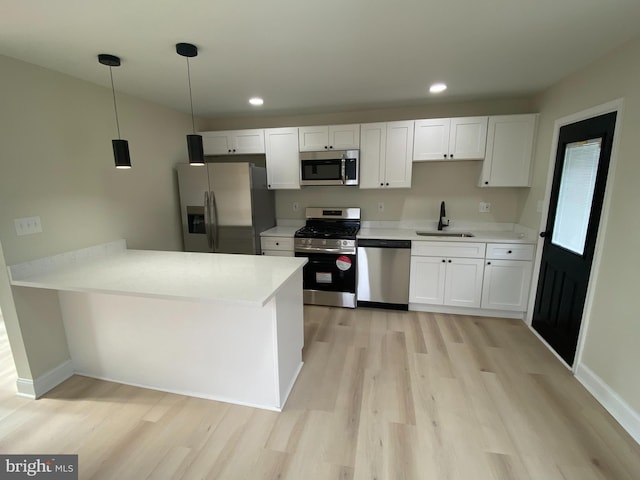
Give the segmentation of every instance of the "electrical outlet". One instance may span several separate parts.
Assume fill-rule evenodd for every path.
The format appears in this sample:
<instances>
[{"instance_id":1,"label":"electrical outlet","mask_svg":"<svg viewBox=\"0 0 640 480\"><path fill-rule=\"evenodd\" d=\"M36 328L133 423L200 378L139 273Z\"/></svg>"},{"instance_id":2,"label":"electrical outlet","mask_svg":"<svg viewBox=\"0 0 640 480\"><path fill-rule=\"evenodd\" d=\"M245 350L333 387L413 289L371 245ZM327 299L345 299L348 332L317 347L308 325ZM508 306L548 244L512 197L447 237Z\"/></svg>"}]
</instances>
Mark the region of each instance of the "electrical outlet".
<instances>
[{"instance_id":1,"label":"electrical outlet","mask_svg":"<svg viewBox=\"0 0 640 480\"><path fill-rule=\"evenodd\" d=\"M15 228L18 236L30 235L31 234L41 233L42 231L41 220L39 216L35 216L33 217L25 217L14 219Z\"/></svg>"},{"instance_id":2,"label":"electrical outlet","mask_svg":"<svg viewBox=\"0 0 640 480\"><path fill-rule=\"evenodd\" d=\"M487 202L480 202L479 205L479 212L484 213L489 213L491 210L491 204Z\"/></svg>"},{"instance_id":3,"label":"electrical outlet","mask_svg":"<svg viewBox=\"0 0 640 480\"><path fill-rule=\"evenodd\" d=\"M299 210L299 203L297 202L293 202L292 205L292 209L295 213L296 212Z\"/></svg>"},{"instance_id":4,"label":"electrical outlet","mask_svg":"<svg viewBox=\"0 0 640 480\"><path fill-rule=\"evenodd\" d=\"M378 202L378 212L384 212L384 203L382 202Z\"/></svg>"}]
</instances>

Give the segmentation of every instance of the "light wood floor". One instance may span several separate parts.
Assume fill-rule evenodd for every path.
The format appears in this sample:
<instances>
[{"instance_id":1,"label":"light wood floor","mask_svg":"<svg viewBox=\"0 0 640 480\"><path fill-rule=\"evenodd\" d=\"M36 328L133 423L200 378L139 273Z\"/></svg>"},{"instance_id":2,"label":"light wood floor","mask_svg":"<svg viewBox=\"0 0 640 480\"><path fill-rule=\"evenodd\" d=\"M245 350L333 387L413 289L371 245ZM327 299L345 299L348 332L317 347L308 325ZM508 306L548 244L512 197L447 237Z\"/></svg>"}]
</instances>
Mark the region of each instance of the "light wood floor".
<instances>
[{"instance_id":1,"label":"light wood floor","mask_svg":"<svg viewBox=\"0 0 640 480\"><path fill-rule=\"evenodd\" d=\"M131 387L75 376L37 402L15 397L15 374L10 371L6 338L0 341L0 453L79 453L80 479L287 479L291 480L342 479L578 480L640 479L640 448L520 321L423 313L305 307L305 365L282 414Z\"/></svg>"}]
</instances>

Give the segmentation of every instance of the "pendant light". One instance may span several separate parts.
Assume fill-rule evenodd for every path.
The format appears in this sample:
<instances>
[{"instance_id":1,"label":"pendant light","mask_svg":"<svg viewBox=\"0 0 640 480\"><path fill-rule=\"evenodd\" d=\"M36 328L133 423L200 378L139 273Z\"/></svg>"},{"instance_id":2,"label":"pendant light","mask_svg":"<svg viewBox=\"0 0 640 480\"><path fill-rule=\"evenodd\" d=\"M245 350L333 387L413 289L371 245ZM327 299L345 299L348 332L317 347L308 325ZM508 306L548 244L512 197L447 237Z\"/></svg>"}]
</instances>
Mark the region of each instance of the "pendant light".
<instances>
[{"instance_id":1,"label":"pendant light","mask_svg":"<svg viewBox=\"0 0 640 480\"><path fill-rule=\"evenodd\" d=\"M180 55L186 58L191 112L193 134L186 135L188 148L189 164L193 166L201 166L205 164L204 159L203 144L203 140L201 135L196 134L193 109L192 93L190 77L190 73L189 58L196 57L198 54L198 50L195 45L187 43L178 43L176 46L176 52Z\"/></svg>"},{"instance_id":2,"label":"pendant light","mask_svg":"<svg viewBox=\"0 0 640 480\"><path fill-rule=\"evenodd\" d=\"M118 67L121 63L120 58L116 56L107 54L99 54L98 57L99 63L105 65L109 66L110 77L111 81L112 91L118 138L111 141L112 142L115 164L116 168L121 169L126 169L131 168L131 162L128 144L128 140L121 139L119 125L117 108L115 92L112 71L112 67Z\"/></svg>"}]
</instances>

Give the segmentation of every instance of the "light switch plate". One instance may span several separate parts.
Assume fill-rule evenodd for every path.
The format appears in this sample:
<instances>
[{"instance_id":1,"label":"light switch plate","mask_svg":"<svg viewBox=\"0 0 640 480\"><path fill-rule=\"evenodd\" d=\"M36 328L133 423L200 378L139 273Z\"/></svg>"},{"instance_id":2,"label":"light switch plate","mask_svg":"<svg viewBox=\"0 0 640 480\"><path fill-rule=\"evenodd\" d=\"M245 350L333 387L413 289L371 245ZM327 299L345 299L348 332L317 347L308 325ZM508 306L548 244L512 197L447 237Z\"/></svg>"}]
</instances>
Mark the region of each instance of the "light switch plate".
<instances>
[{"instance_id":1,"label":"light switch plate","mask_svg":"<svg viewBox=\"0 0 640 480\"><path fill-rule=\"evenodd\" d=\"M292 205L292 209L295 213L296 212L299 210L299 203L297 202L293 202Z\"/></svg>"},{"instance_id":2,"label":"light switch plate","mask_svg":"<svg viewBox=\"0 0 640 480\"><path fill-rule=\"evenodd\" d=\"M18 236L30 235L31 234L41 233L42 231L41 220L39 216L35 216L33 217L25 217L14 219L15 228Z\"/></svg>"}]
</instances>

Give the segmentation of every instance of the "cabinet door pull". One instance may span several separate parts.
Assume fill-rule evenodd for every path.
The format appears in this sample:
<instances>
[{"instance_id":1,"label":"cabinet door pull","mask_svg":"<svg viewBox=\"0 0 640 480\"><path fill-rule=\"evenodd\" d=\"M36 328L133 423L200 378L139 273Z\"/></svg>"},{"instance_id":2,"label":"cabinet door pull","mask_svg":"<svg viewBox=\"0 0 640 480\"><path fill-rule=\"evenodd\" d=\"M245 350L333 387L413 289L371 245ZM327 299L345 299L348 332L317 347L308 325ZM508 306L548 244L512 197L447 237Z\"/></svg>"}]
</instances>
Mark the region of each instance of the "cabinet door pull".
<instances>
[{"instance_id":1,"label":"cabinet door pull","mask_svg":"<svg viewBox=\"0 0 640 480\"><path fill-rule=\"evenodd\" d=\"M444 158L446 159L447 158L447 154L444 154Z\"/></svg>"},{"instance_id":2,"label":"cabinet door pull","mask_svg":"<svg viewBox=\"0 0 640 480\"><path fill-rule=\"evenodd\" d=\"M507 253L508 254L512 254L512 250L508 250Z\"/></svg>"},{"instance_id":3,"label":"cabinet door pull","mask_svg":"<svg viewBox=\"0 0 640 480\"><path fill-rule=\"evenodd\" d=\"M487 265L491 265L491 262L487 262Z\"/></svg>"},{"instance_id":4,"label":"cabinet door pull","mask_svg":"<svg viewBox=\"0 0 640 480\"><path fill-rule=\"evenodd\" d=\"M449 258L448 263L451 263L453 261L450 259Z\"/></svg>"},{"instance_id":5,"label":"cabinet door pull","mask_svg":"<svg viewBox=\"0 0 640 480\"><path fill-rule=\"evenodd\" d=\"M444 259L442 259L442 263L445 263L447 261Z\"/></svg>"}]
</instances>

